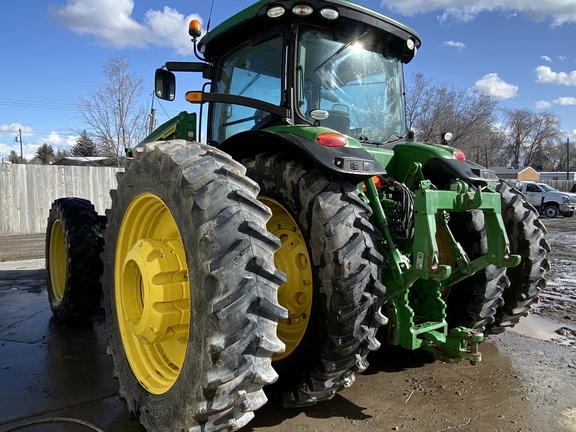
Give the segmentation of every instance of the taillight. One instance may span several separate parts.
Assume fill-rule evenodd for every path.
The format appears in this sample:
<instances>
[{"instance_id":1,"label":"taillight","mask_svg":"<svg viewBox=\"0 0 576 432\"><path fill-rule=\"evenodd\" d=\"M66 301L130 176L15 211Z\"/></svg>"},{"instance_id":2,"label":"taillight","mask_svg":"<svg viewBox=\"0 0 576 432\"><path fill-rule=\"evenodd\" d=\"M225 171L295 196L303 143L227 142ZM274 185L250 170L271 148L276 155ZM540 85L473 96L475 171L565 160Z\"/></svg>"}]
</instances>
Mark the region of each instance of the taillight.
<instances>
[{"instance_id":1,"label":"taillight","mask_svg":"<svg viewBox=\"0 0 576 432\"><path fill-rule=\"evenodd\" d=\"M457 159L461 161L465 161L466 159L465 155L463 151L458 149L455 149L453 152L453 156Z\"/></svg>"},{"instance_id":2,"label":"taillight","mask_svg":"<svg viewBox=\"0 0 576 432\"><path fill-rule=\"evenodd\" d=\"M316 139L319 144L323 146L332 147L344 147L347 143L347 139L344 135L337 133L322 133L317 135Z\"/></svg>"}]
</instances>

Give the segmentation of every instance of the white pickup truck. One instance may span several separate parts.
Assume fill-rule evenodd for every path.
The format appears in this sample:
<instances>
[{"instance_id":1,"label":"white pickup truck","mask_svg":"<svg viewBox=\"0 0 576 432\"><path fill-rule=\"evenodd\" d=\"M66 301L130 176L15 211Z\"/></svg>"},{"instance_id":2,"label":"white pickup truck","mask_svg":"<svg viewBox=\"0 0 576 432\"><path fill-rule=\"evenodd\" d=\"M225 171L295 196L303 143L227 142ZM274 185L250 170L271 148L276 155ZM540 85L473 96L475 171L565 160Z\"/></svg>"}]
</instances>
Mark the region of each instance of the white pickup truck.
<instances>
[{"instance_id":1,"label":"white pickup truck","mask_svg":"<svg viewBox=\"0 0 576 432\"><path fill-rule=\"evenodd\" d=\"M529 202L543 214L547 217L554 218L559 216L570 217L574 216L576 209L576 194L569 193L560 191L544 183L528 182L519 182L516 186L527 198Z\"/></svg>"}]
</instances>

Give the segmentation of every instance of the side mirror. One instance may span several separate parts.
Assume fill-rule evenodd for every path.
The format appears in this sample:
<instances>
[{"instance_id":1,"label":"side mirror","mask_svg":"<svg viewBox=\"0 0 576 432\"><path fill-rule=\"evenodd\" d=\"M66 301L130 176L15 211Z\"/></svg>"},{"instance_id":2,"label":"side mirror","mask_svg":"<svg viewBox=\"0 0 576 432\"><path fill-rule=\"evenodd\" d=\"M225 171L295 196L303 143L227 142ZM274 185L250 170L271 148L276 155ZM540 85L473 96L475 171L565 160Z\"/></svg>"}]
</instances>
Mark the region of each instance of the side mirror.
<instances>
[{"instance_id":1,"label":"side mirror","mask_svg":"<svg viewBox=\"0 0 576 432\"><path fill-rule=\"evenodd\" d=\"M162 100L173 101L175 98L176 82L175 75L171 72L167 70L163 69L157 69L155 75L155 95Z\"/></svg>"}]
</instances>

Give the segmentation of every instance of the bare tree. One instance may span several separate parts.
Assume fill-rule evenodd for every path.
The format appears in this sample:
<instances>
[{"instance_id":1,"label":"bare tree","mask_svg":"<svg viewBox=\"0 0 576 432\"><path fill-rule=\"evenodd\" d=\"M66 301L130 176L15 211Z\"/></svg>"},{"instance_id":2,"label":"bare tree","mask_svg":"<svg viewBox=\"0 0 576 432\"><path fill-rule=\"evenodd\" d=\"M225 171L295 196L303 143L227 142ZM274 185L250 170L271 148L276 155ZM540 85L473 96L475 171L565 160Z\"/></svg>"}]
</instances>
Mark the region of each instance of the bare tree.
<instances>
[{"instance_id":1,"label":"bare tree","mask_svg":"<svg viewBox=\"0 0 576 432\"><path fill-rule=\"evenodd\" d=\"M551 113L547 112L537 114L525 109L505 109L504 114L504 127L500 132L503 149L510 163L514 166L521 165L526 166L533 165L539 167L549 166L555 149L561 140L561 132L559 126L559 119Z\"/></svg>"},{"instance_id":2,"label":"bare tree","mask_svg":"<svg viewBox=\"0 0 576 432\"><path fill-rule=\"evenodd\" d=\"M495 140L493 127L497 104L495 99L477 92L472 92L448 88L446 84L434 84L432 80L428 80L421 74L415 74L412 79L407 89L406 102L408 127L414 130L418 141L441 142L441 133L450 131L453 135L453 139L450 144L460 148L470 155L474 156L479 163L489 164L487 155L494 156L492 151L488 152L493 145Z\"/></svg>"},{"instance_id":3,"label":"bare tree","mask_svg":"<svg viewBox=\"0 0 576 432\"><path fill-rule=\"evenodd\" d=\"M100 82L94 91L85 97L80 96L77 100L80 120L89 126L91 134L100 145L100 154L111 158L120 166L125 147L133 147L145 136L146 120L146 115L144 107L139 105L139 98L142 92L142 80L129 72L129 63L126 57L111 57L103 67L104 80Z\"/></svg>"},{"instance_id":4,"label":"bare tree","mask_svg":"<svg viewBox=\"0 0 576 432\"><path fill-rule=\"evenodd\" d=\"M9 156L8 160L14 164L17 164L26 163L26 159L22 160L21 158L15 150L11 150Z\"/></svg>"}]
</instances>

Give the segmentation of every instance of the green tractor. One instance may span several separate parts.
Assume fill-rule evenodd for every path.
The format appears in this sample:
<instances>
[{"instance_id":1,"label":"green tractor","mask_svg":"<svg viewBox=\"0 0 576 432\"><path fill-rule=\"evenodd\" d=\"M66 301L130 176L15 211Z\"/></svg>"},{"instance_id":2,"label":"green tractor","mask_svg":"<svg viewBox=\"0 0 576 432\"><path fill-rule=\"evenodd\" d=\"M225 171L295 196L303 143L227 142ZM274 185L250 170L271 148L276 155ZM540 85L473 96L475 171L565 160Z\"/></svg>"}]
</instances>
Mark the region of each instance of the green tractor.
<instances>
[{"instance_id":1,"label":"green tractor","mask_svg":"<svg viewBox=\"0 0 576 432\"><path fill-rule=\"evenodd\" d=\"M47 234L48 285L52 310L59 320L73 320L89 316L98 307L102 290L114 367L122 397L147 430L215 431L240 429L271 396L287 407L305 406L330 398L353 383L355 373L367 369L367 354L385 344L429 351L442 361L481 361L479 347L485 331L498 332L516 324L535 302L548 268L545 229L524 197L488 170L466 160L462 152L447 145L415 142L405 122L403 64L412 60L421 44L418 34L394 20L346 0L260 0L202 36L197 22L191 22L190 32L199 62L169 62L155 73L156 97L172 101L176 96L175 72L193 72L207 79L202 91L187 91L185 98L207 115L207 125L198 124L196 115L184 112L161 126L128 154L126 170L120 174L106 216L98 216L89 202L74 198L57 200L49 214Z\"/></svg>"}]
</instances>

